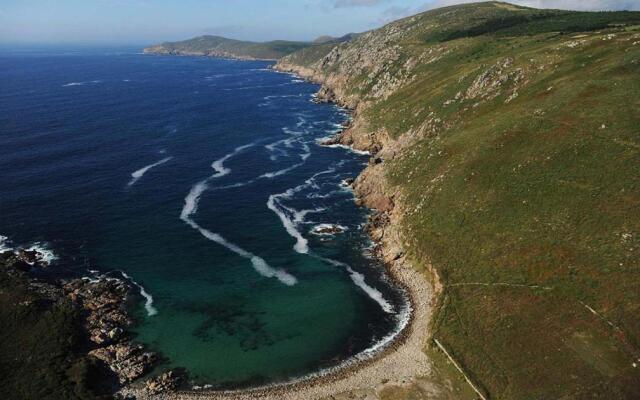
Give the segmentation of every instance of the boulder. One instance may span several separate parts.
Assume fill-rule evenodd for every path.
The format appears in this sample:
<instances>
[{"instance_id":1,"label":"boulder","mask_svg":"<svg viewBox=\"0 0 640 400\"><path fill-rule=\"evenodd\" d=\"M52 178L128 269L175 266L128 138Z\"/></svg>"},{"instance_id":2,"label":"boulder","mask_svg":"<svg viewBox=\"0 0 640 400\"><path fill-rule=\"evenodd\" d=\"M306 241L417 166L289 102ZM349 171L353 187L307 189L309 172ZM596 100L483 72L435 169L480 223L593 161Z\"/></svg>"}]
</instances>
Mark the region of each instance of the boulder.
<instances>
[{"instance_id":1,"label":"boulder","mask_svg":"<svg viewBox=\"0 0 640 400\"><path fill-rule=\"evenodd\" d=\"M183 371L177 371L173 370L153 378L146 381L145 386L145 391L148 393L153 395L165 392L172 392L176 391L179 386L184 380L185 376Z\"/></svg>"},{"instance_id":2,"label":"boulder","mask_svg":"<svg viewBox=\"0 0 640 400\"><path fill-rule=\"evenodd\" d=\"M128 383L138 378L146 373L155 362L157 357L154 353L144 351L143 346L127 342L108 346L91 351L90 355L106 363L117 375L121 383Z\"/></svg>"}]
</instances>

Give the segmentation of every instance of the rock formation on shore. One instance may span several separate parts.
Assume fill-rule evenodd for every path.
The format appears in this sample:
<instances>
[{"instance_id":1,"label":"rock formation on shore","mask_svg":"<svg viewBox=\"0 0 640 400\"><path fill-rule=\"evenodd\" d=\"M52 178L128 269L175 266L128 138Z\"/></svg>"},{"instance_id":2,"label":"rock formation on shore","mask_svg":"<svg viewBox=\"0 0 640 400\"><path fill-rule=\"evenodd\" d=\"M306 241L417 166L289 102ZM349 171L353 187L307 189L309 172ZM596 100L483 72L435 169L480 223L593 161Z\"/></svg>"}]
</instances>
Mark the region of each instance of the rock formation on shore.
<instances>
[{"instance_id":1,"label":"rock formation on shore","mask_svg":"<svg viewBox=\"0 0 640 400\"><path fill-rule=\"evenodd\" d=\"M5 288L4 296L27 296L30 300L24 300L19 305L28 306L43 301L62 306L62 311L55 311L58 307L47 312L57 313L65 319L61 321L63 328L71 330L76 344L71 348L63 351L62 356L71 360L78 360L69 365L70 371L79 368L80 362L97 366L81 374L90 374L91 378L82 378L82 385L86 385L87 398L100 397L102 393L115 393L121 385L127 384L141 377L149 371L158 358L155 354L144 350L143 346L134 343L127 331L132 321L127 312L126 302L131 293L131 286L122 279L106 276L88 277L69 280L36 279L31 272L46 267L38 251L27 251L23 249L0 252L0 267L3 281L16 282ZM39 334L42 341L47 342L60 333L56 331L44 331ZM153 391L174 387L169 382L168 376ZM53 368L65 368L65 362L58 367L45 365L40 368L52 368L46 373L58 373ZM69 398L77 398L79 387L65 395ZM18 386L20 380L11 378ZM102 386L97 391L91 388L96 386ZM2 312L11 312L10 306ZM29 351L28 347L17 351ZM114 377L114 385L108 384ZM67 374L76 374L79 372L67 372ZM16 310L20 315L25 311ZM69 318L74 320L65 322Z\"/></svg>"}]
</instances>

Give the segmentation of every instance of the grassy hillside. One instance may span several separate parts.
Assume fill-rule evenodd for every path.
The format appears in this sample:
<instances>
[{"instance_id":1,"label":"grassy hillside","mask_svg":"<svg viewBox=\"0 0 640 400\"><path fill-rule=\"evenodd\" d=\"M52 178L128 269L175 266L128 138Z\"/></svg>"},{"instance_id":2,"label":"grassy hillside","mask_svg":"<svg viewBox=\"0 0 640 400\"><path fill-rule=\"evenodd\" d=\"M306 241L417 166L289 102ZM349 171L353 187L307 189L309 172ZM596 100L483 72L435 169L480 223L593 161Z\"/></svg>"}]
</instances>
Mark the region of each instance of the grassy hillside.
<instances>
[{"instance_id":1,"label":"grassy hillside","mask_svg":"<svg viewBox=\"0 0 640 400\"><path fill-rule=\"evenodd\" d=\"M305 42L281 41L273 41L260 43L236 40L217 36L201 36L192 39L176 42L167 42L149 47L144 50L147 53L165 54L186 55L202 55L248 59L277 59L312 45Z\"/></svg>"},{"instance_id":2,"label":"grassy hillside","mask_svg":"<svg viewBox=\"0 0 640 400\"><path fill-rule=\"evenodd\" d=\"M283 59L282 64L306 67L344 99L356 99L359 120L383 142L384 170L388 185L398 193L396 201L403 210L402 235L408 256L417 268L435 267L444 287L432 326L432 335L444 344L488 397L498 399L640 399L640 115L640 12L594 13L540 10L495 2L443 8L398 21L345 44L301 51Z\"/></svg>"}]
</instances>

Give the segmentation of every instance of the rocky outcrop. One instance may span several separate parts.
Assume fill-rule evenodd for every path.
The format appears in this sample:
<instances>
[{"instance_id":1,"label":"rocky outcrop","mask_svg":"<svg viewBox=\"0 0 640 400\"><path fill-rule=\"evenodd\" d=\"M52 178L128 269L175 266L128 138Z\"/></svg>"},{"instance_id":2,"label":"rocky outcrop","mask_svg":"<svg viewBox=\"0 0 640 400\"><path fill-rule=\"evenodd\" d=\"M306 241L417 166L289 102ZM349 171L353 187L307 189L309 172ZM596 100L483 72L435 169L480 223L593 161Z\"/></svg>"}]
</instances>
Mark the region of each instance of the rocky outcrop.
<instances>
[{"instance_id":1,"label":"rocky outcrop","mask_svg":"<svg viewBox=\"0 0 640 400\"><path fill-rule=\"evenodd\" d=\"M124 304L129 289L128 285L119 279L103 277L97 280L77 279L63 285L63 289L69 298L75 303L79 305L86 311L85 326L90 336L90 340L98 345L106 345L117 342L123 337L125 328L132 322L127 314Z\"/></svg>"},{"instance_id":2,"label":"rocky outcrop","mask_svg":"<svg viewBox=\"0 0 640 400\"><path fill-rule=\"evenodd\" d=\"M156 360L155 354L149 352L145 352L143 346L126 341L93 350L88 354L104 362L117 374L119 381L123 384L131 382L148 372L151 366Z\"/></svg>"},{"instance_id":3,"label":"rocky outcrop","mask_svg":"<svg viewBox=\"0 0 640 400\"><path fill-rule=\"evenodd\" d=\"M85 311L85 328L89 336L89 340L99 347L89 352L91 356L104 362L117 376L120 383L125 384L133 381L148 372L157 359L156 355L145 351L141 345L132 343L125 330L132 322L126 311L125 302L130 289L130 285L119 279L102 276L96 279L87 278L74 280L63 285L63 290L70 299Z\"/></svg>"},{"instance_id":4,"label":"rocky outcrop","mask_svg":"<svg viewBox=\"0 0 640 400\"><path fill-rule=\"evenodd\" d=\"M84 310L86 314L84 326L89 336L89 340L99 347L89 352L90 355L104 362L117 376L120 383L125 384L133 381L148 372L157 359L156 355L145 351L141 345L133 343L126 333L126 329L132 322L126 311L125 302L131 287L120 279L102 276L95 279L77 279L63 285L63 290L70 299Z\"/></svg>"},{"instance_id":5,"label":"rocky outcrop","mask_svg":"<svg viewBox=\"0 0 640 400\"><path fill-rule=\"evenodd\" d=\"M185 372L177 370L172 370L150 379L145 382L144 390L149 394L153 395L161 393L170 392L175 392L185 379L186 377Z\"/></svg>"},{"instance_id":6,"label":"rocky outcrop","mask_svg":"<svg viewBox=\"0 0 640 400\"><path fill-rule=\"evenodd\" d=\"M126 330L133 321L127 312L126 303L131 288L129 284L120 279L103 275L98 277L76 279L65 281L59 280L48 282L30 279L29 286L41 295L53 301L68 301L81 312L83 333L90 345L85 354L102 362L113 372L121 384L127 384L139 378L149 371L157 359L155 354L144 350L143 346L132 342ZM36 251L18 249L0 253L0 260L8 270L27 272L35 268L41 268L48 265L40 261L44 258Z\"/></svg>"}]
</instances>

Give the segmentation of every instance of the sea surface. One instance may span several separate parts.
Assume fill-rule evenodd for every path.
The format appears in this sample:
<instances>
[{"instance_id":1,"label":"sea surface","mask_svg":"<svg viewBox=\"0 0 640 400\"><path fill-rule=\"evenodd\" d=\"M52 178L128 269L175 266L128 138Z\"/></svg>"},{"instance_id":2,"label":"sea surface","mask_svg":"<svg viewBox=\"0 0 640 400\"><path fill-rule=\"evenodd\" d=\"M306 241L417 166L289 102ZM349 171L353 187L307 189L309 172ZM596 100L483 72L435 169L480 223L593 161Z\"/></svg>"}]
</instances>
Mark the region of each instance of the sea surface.
<instances>
[{"instance_id":1,"label":"sea surface","mask_svg":"<svg viewBox=\"0 0 640 400\"><path fill-rule=\"evenodd\" d=\"M221 388L264 384L303 376L367 354L393 335L404 317L402 296L384 276L384 268L367 254L371 244L362 229L368 212L355 206L353 194L341 181L357 176L369 159L348 149L321 147L317 141L338 131L350 115L339 107L312 102L318 87L286 74L269 71L269 63L189 57L149 56L134 48L74 49L53 47L27 48L0 48L0 236L0 246L35 246L48 252L52 262L47 273L92 275L98 272L126 279L135 287L136 298L131 302L136 339L163 356L159 369L186 367L195 385ZM320 224L338 224L345 232L332 235L318 235L311 232Z\"/></svg>"}]
</instances>

